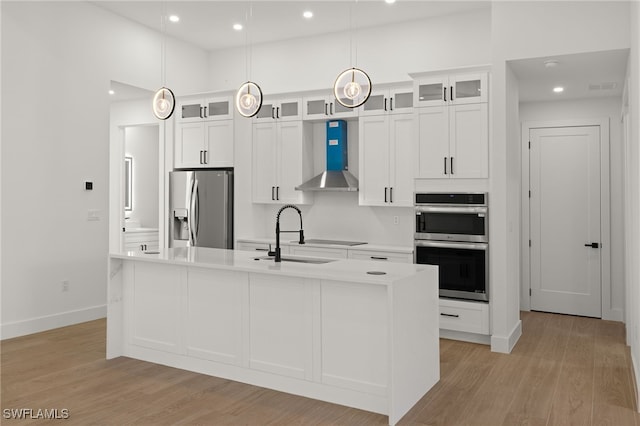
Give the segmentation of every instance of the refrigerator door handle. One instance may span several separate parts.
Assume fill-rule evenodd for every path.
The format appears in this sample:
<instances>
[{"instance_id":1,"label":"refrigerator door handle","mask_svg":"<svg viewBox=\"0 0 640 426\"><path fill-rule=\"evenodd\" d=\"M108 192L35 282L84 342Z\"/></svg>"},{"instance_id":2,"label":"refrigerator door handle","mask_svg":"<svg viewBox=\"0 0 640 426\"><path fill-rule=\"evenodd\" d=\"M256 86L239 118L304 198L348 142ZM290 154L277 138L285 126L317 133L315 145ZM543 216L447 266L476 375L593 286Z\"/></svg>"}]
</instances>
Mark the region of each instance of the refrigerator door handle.
<instances>
[{"instance_id":1,"label":"refrigerator door handle","mask_svg":"<svg viewBox=\"0 0 640 426\"><path fill-rule=\"evenodd\" d=\"M191 183L191 191L189 195L189 209L188 216L189 238L189 242L190 246L194 246L195 244L194 226L195 220L194 216L195 210L195 176Z\"/></svg>"},{"instance_id":2,"label":"refrigerator door handle","mask_svg":"<svg viewBox=\"0 0 640 426\"><path fill-rule=\"evenodd\" d=\"M194 206L194 210L193 239L193 246L197 246L198 241L199 221L199 200L198 181L199 180L195 179L194 188L193 194L194 194L193 202Z\"/></svg>"}]
</instances>

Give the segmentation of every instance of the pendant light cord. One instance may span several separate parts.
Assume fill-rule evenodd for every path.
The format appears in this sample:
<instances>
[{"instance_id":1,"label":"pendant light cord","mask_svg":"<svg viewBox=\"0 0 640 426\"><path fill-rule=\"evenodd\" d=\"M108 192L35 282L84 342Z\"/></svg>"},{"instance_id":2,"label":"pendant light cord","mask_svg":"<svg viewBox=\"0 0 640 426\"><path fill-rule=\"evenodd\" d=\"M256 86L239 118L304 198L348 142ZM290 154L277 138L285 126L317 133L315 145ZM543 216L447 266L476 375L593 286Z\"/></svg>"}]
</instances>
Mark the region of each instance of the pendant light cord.
<instances>
[{"instance_id":1,"label":"pendant light cord","mask_svg":"<svg viewBox=\"0 0 640 426\"><path fill-rule=\"evenodd\" d=\"M166 84L166 69L165 71L166 63L166 41L165 37L166 37L165 33L166 17L166 2L162 2L161 27L161 50L160 54L161 58L161 85L163 88Z\"/></svg>"}]
</instances>

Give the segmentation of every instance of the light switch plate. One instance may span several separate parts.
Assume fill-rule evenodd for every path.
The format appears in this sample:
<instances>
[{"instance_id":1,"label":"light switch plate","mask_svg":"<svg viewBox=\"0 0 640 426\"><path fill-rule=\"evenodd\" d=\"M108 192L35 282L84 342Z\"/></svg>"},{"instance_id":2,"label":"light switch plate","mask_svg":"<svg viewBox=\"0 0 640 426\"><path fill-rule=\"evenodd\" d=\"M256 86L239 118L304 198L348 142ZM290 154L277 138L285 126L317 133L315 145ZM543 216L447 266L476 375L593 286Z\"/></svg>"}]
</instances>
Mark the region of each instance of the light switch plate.
<instances>
[{"instance_id":1,"label":"light switch plate","mask_svg":"<svg viewBox=\"0 0 640 426\"><path fill-rule=\"evenodd\" d=\"M99 221L100 219L100 210L96 209L89 209L87 212L87 220L90 221Z\"/></svg>"}]
</instances>

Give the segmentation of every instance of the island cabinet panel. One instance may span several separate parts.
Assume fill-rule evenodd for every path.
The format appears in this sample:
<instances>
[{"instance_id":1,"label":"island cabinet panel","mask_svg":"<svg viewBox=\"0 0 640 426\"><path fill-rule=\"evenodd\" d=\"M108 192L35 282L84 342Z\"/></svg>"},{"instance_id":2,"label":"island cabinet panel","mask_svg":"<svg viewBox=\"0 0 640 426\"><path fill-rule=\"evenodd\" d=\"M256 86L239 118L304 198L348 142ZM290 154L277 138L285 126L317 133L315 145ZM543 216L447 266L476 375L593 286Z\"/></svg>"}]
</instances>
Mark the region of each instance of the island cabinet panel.
<instances>
[{"instance_id":1,"label":"island cabinet panel","mask_svg":"<svg viewBox=\"0 0 640 426\"><path fill-rule=\"evenodd\" d=\"M134 268L134 279L132 287L128 289L131 293L129 308L131 322L130 337L132 344L174 353L182 353L182 307L180 302L182 297L182 290L184 279L183 270L172 266L141 263L137 263Z\"/></svg>"},{"instance_id":2,"label":"island cabinet panel","mask_svg":"<svg viewBox=\"0 0 640 426\"><path fill-rule=\"evenodd\" d=\"M230 271L213 271L209 269L189 268L188 273L186 332L187 340L187 354L199 358L235 365L241 365L242 347L242 332L243 298L246 294L248 283L248 274Z\"/></svg>"},{"instance_id":3,"label":"island cabinet panel","mask_svg":"<svg viewBox=\"0 0 640 426\"><path fill-rule=\"evenodd\" d=\"M389 329L387 288L383 286L374 286L341 282L331 282L323 281L321 287L322 364L322 382L326 384L376 395L386 395L388 383L389 344L388 337Z\"/></svg>"},{"instance_id":4,"label":"island cabinet panel","mask_svg":"<svg viewBox=\"0 0 640 426\"><path fill-rule=\"evenodd\" d=\"M313 304L311 286L304 284L300 278L252 274L249 283L249 362L250 368L300 379L312 380L312 308Z\"/></svg>"}]
</instances>

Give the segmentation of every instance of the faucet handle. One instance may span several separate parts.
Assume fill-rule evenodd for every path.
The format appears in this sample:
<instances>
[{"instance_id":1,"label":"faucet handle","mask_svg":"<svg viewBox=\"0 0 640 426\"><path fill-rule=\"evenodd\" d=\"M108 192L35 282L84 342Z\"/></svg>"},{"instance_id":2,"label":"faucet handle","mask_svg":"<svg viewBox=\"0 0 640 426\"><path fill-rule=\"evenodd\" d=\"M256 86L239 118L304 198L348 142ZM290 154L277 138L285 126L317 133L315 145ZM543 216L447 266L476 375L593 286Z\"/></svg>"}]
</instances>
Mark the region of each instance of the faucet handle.
<instances>
[{"instance_id":1,"label":"faucet handle","mask_svg":"<svg viewBox=\"0 0 640 426\"><path fill-rule=\"evenodd\" d=\"M305 244L304 237L304 233L303 229L300 229L299 233L300 235L299 244Z\"/></svg>"}]
</instances>

